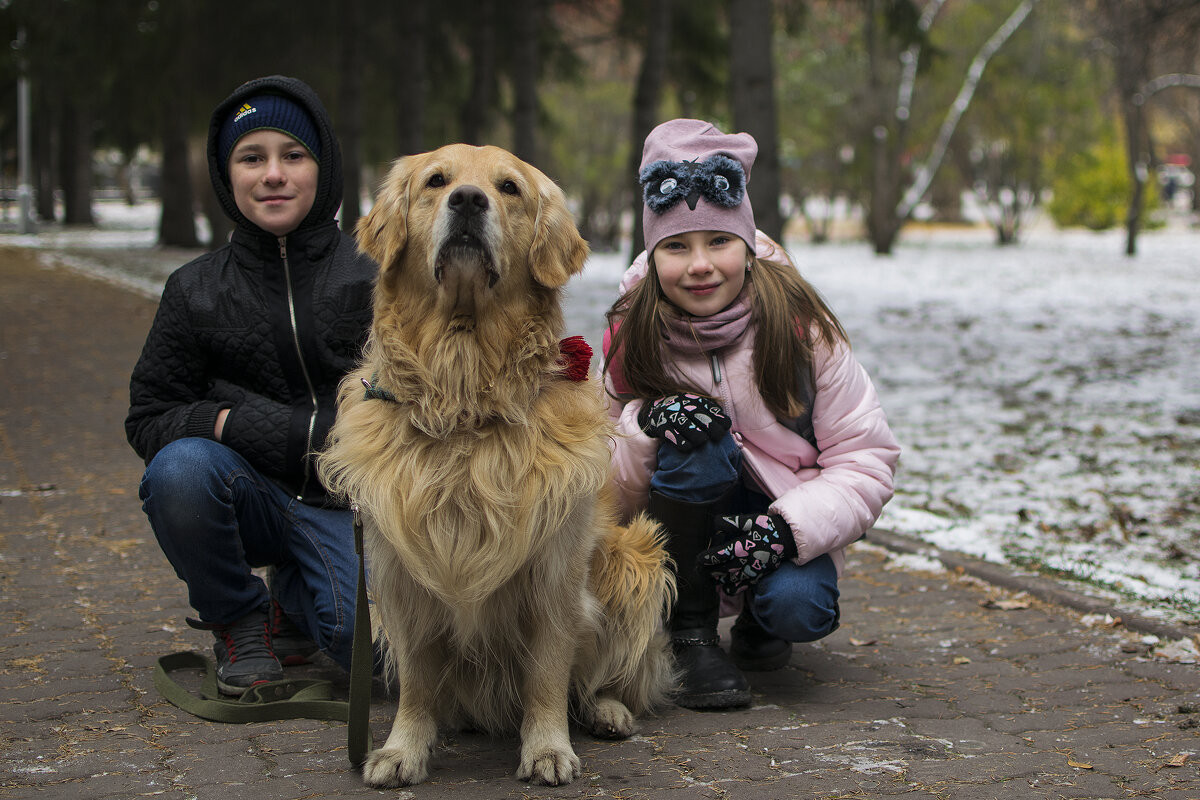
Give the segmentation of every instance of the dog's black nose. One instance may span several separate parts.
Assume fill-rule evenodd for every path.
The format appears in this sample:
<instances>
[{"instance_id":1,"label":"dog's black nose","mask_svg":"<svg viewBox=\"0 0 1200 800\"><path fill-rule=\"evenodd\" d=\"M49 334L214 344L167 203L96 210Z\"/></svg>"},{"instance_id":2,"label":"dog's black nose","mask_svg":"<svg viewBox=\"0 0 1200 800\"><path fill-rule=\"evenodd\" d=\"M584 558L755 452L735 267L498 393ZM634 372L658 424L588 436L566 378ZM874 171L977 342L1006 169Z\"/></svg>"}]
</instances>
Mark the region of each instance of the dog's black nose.
<instances>
[{"instance_id":1,"label":"dog's black nose","mask_svg":"<svg viewBox=\"0 0 1200 800\"><path fill-rule=\"evenodd\" d=\"M470 216L487 211L489 207L489 201L487 196L479 187L467 185L459 187L452 192L448 199L450 209L460 214Z\"/></svg>"}]
</instances>

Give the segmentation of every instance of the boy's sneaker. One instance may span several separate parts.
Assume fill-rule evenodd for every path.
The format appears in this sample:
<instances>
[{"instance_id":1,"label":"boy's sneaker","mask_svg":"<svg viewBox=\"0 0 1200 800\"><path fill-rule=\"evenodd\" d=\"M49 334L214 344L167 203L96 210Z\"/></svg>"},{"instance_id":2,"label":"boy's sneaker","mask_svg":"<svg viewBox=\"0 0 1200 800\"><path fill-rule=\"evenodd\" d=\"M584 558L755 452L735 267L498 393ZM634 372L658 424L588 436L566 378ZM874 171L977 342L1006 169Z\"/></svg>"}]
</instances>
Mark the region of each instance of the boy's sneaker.
<instances>
[{"instance_id":1,"label":"boy's sneaker","mask_svg":"<svg viewBox=\"0 0 1200 800\"><path fill-rule=\"evenodd\" d=\"M270 637L270 622L267 607L263 606L235 622L223 625L188 621L193 627L212 630L215 640L213 647L217 662L217 685L220 692L227 695L240 696L251 686L283 679L283 669L272 649Z\"/></svg>"},{"instance_id":2,"label":"boy's sneaker","mask_svg":"<svg viewBox=\"0 0 1200 800\"><path fill-rule=\"evenodd\" d=\"M270 605L271 624L270 629L272 646L275 656L283 666L293 666L308 663L310 659L318 650L317 646L299 627L294 624L276 600L272 599Z\"/></svg>"}]
</instances>

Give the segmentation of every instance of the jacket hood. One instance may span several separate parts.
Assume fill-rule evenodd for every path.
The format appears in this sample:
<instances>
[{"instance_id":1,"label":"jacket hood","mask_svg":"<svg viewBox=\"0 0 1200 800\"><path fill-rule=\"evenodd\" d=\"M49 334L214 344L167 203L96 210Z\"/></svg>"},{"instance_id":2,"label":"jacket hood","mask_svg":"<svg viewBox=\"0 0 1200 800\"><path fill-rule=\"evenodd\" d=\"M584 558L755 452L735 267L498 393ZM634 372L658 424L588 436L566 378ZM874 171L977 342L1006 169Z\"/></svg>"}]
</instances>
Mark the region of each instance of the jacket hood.
<instances>
[{"instance_id":1,"label":"jacket hood","mask_svg":"<svg viewBox=\"0 0 1200 800\"><path fill-rule=\"evenodd\" d=\"M238 208L218 156L218 139L222 124L247 98L262 94L279 94L291 99L307 111L316 126L322 153L319 164L318 184L312 208L296 230L316 227L333 219L341 205L343 186L341 152L329 115L316 93L304 82L295 78L277 75L252 80L240 86L216 107L210 119L207 143L207 155L211 182L221 207L239 228L263 234L270 235L248 220Z\"/></svg>"}]
</instances>

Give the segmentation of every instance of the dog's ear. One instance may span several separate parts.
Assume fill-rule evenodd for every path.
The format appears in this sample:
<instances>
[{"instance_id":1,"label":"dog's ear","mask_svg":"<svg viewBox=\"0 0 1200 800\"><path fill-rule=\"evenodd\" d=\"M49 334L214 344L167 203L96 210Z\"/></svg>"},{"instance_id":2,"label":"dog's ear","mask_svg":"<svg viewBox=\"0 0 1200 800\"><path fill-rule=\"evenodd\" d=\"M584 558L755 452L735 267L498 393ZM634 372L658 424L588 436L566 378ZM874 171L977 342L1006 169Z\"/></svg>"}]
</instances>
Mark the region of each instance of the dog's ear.
<instances>
[{"instance_id":1,"label":"dog's ear","mask_svg":"<svg viewBox=\"0 0 1200 800\"><path fill-rule=\"evenodd\" d=\"M540 284L549 288L559 288L565 285L571 276L582 271L589 252L588 245L579 234L576 224L567 206L562 190L547 178L543 177L539 182L538 208L534 230L534 238L530 251L531 272L534 279Z\"/></svg>"},{"instance_id":2,"label":"dog's ear","mask_svg":"<svg viewBox=\"0 0 1200 800\"><path fill-rule=\"evenodd\" d=\"M404 250L407 240L407 222L409 181L412 165L410 156L396 160L381 185L374 206L366 216L360 218L356 226L356 235L359 249L373 259L379 266L382 272L388 271Z\"/></svg>"}]
</instances>

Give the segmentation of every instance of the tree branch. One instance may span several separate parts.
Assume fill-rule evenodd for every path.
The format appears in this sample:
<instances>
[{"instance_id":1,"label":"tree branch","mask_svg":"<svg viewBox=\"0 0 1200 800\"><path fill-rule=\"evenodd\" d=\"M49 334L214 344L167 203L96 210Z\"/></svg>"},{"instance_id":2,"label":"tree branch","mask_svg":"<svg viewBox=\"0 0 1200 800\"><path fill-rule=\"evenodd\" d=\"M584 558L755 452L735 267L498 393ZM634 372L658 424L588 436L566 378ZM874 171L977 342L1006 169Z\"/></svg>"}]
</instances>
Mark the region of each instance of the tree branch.
<instances>
[{"instance_id":1,"label":"tree branch","mask_svg":"<svg viewBox=\"0 0 1200 800\"><path fill-rule=\"evenodd\" d=\"M910 115L913 89L915 83L920 51L920 41L911 45L901 54L902 70L898 90L895 114L896 118L902 121L907 121ZM938 13L944 4L946 0L929 0L923 11L918 23L918 29L923 34L927 33Z\"/></svg>"},{"instance_id":2,"label":"tree branch","mask_svg":"<svg viewBox=\"0 0 1200 800\"><path fill-rule=\"evenodd\" d=\"M927 192L944 157L951 138L961 118L969 106L985 68L990 59L1020 26L1039 0L1022 0L1010 16L983 46L972 62L957 97L947 113L928 159L917 168L914 182L905 193L897 208L897 218L902 220L908 217Z\"/></svg>"},{"instance_id":3,"label":"tree branch","mask_svg":"<svg viewBox=\"0 0 1200 800\"><path fill-rule=\"evenodd\" d=\"M1200 74L1172 73L1160 76L1149 81L1134 95L1133 102L1137 105L1143 105L1151 96L1164 89L1177 86L1184 86L1194 88L1200 88Z\"/></svg>"}]
</instances>

